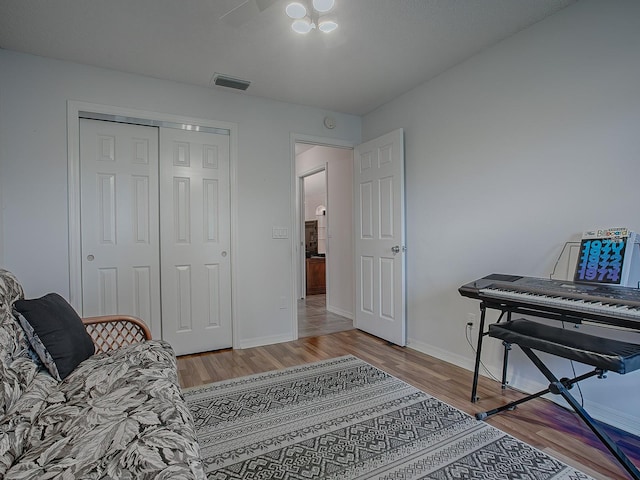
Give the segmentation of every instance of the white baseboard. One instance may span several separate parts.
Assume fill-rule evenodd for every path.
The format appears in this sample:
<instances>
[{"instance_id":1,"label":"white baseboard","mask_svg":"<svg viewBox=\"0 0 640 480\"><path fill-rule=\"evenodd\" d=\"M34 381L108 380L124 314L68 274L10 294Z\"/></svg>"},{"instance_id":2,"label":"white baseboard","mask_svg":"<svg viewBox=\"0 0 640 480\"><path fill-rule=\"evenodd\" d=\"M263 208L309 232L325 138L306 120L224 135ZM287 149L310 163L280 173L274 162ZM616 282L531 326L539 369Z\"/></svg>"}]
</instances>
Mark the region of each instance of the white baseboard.
<instances>
[{"instance_id":1,"label":"white baseboard","mask_svg":"<svg viewBox=\"0 0 640 480\"><path fill-rule=\"evenodd\" d=\"M407 344L408 347L423 353L463 368L473 371L474 367L474 361L466 357L454 354L448 351L414 339L408 339Z\"/></svg>"},{"instance_id":2,"label":"white baseboard","mask_svg":"<svg viewBox=\"0 0 640 480\"><path fill-rule=\"evenodd\" d=\"M593 419L632 434L636 436L640 436L640 417L636 415L632 415L599 403L593 402L586 398L584 399L584 408ZM549 384L520 379L512 387L527 394L537 392L547 388ZM568 409L573 412L573 408L566 402L562 396L548 393L542 397ZM572 390L572 393L579 401L579 397Z\"/></svg>"},{"instance_id":3,"label":"white baseboard","mask_svg":"<svg viewBox=\"0 0 640 480\"><path fill-rule=\"evenodd\" d=\"M281 343L296 340L290 335L272 335L274 336L259 337L247 339L240 340L239 345L239 349L244 349L256 347L273 344Z\"/></svg>"},{"instance_id":4,"label":"white baseboard","mask_svg":"<svg viewBox=\"0 0 640 480\"><path fill-rule=\"evenodd\" d=\"M624 412L619 411L603 405L591 402L587 399L585 402L585 408L593 418L600 421L636 436L640 436L640 417L630 415Z\"/></svg>"},{"instance_id":5,"label":"white baseboard","mask_svg":"<svg viewBox=\"0 0 640 480\"><path fill-rule=\"evenodd\" d=\"M339 315L347 318L353 320L353 313L339 308L328 305L326 305L326 310L337 315Z\"/></svg>"},{"instance_id":6,"label":"white baseboard","mask_svg":"<svg viewBox=\"0 0 640 480\"><path fill-rule=\"evenodd\" d=\"M640 416L629 414L585 399L584 405L590 416L599 421L634 435L640 436ZM471 371L474 369L474 360L444 350L414 339L409 339L407 346L410 348ZM520 378L512 387L526 393L533 393L547 388L548 384L545 384ZM574 411L560 395L548 394L542 398L546 398L572 411ZM501 366L490 365L489 368L495 372L501 372L502 368ZM487 376L481 368L480 375Z\"/></svg>"}]
</instances>

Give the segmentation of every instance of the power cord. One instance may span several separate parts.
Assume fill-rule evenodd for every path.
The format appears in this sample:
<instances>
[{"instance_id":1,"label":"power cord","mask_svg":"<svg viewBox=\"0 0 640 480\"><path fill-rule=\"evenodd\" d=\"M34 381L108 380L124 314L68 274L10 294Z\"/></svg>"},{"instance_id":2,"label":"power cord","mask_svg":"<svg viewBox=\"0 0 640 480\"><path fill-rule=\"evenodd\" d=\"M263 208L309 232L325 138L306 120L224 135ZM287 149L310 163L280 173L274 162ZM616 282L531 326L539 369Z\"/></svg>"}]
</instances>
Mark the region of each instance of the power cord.
<instances>
[{"instance_id":1,"label":"power cord","mask_svg":"<svg viewBox=\"0 0 640 480\"><path fill-rule=\"evenodd\" d=\"M477 355L477 352L475 348L472 343L471 335L471 331L474 323L468 322L465 327L465 334L466 340L474 354ZM480 359L480 364L489 376L493 379L501 383L501 380L494 376L490 370L486 367L484 363Z\"/></svg>"},{"instance_id":2,"label":"power cord","mask_svg":"<svg viewBox=\"0 0 640 480\"><path fill-rule=\"evenodd\" d=\"M473 326L473 322L468 322L465 326L465 336L466 340L474 355L477 355L477 351L472 342L471 333ZM480 359L480 364L486 373L494 380L502 384L502 380L496 377ZM580 397L580 402L582 407L584 408L584 396L579 383L575 383L578 390ZM577 375L575 369L575 365L573 361L569 359L572 370L574 379ZM504 386L516 391L521 391L518 389L510 386L508 383ZM565 322L561 322L564 329L565 327Z\"/></svg>"},{"instance_id":3,"label":"power cord","mask_svg":"<svg viewBox=\"0 0 640 480\"><path fill-rule=\"evenodd\" d=\"M574 245L579 246L580 242L571 241L569 242L565 242L565 243L560 253L557 258L551 273L549 275L549 279L552 279L556 272L557 267L567 247L573 246Z\"/></svg>"}]
</instances>

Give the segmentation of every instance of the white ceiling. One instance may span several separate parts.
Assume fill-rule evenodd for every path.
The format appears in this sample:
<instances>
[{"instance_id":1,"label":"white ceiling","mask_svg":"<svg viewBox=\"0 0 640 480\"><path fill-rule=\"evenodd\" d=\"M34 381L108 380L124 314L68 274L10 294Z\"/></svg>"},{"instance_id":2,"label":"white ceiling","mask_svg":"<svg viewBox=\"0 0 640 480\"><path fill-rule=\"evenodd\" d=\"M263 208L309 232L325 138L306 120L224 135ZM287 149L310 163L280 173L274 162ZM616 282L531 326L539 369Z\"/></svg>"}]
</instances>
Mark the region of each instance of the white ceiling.
<instances>
[{"instance_id":1,"label":"white ceiling","mask_svg":"<svg viewBox=\"0 0 640 480\"><path fill-rule=\"evenodd\" d=\"M486 48L573 3L578 0L337 0L333 13L340 29L328 35L315 31L305 36L294 33L283 10L289 0L0 0L0 47L7 49L208 87L215 72L252 81L249 90L238 94L252 95L359 115L365 114Z\"/></svg>"}]
</instances>

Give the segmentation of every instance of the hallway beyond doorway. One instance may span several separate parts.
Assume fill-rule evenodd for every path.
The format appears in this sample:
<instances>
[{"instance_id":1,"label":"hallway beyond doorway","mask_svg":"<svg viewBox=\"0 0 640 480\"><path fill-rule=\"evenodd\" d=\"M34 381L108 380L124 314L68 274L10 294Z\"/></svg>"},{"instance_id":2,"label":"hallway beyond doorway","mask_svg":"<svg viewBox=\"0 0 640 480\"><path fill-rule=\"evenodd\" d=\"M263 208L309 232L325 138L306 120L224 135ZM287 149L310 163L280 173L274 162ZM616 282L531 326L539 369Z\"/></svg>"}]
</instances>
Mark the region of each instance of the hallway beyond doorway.
<instances>
[{"instance_id":1,"label":"hallway beyond doorway","mask_svg":"<svg viewBox=\"0 0 640 480\"><path fill-rule=\"evenodd\" d=\"M303 299L298 300L298 330L299 338L328 334L353 329L353 320L333 313L326 310L326 294L319 294L317 295L310 295Z\"/></svg>"}]
</instances>

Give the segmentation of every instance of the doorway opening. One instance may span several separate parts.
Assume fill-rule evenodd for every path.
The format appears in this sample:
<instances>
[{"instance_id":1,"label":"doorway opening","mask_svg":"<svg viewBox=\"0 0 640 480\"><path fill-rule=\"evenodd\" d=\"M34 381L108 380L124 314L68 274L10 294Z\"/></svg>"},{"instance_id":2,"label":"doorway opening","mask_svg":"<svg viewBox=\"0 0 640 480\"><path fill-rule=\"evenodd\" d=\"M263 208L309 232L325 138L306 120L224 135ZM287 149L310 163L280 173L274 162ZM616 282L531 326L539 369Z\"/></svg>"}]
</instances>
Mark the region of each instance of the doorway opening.
<instances>
[{"instance_id":1,"label":"doorway opening","mask_svg":"<svg viewBox=\"0 0 640 480\"><path fill-rule=\"evenodd\" d=\"M320 335L353 329L353 281L352 200L352 175L353 149L312 143L295 142L295 165L297 192L296 200L297 208L296 229L299 238L297 283L296 288L298 301L297 316L298 337L304 337Z\"/></svg>"}]
</instances>

